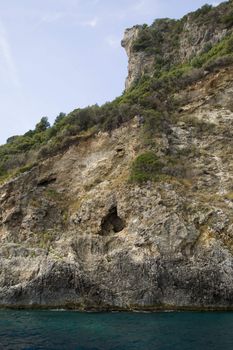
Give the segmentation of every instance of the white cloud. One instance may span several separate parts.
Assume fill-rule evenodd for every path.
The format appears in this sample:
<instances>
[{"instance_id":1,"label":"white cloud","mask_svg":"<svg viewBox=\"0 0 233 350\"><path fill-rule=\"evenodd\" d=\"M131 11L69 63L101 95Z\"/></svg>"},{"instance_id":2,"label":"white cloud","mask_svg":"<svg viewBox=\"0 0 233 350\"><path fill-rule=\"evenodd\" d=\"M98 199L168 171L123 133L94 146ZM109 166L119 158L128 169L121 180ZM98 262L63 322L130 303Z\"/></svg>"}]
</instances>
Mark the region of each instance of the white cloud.
<instances>
[{"instance_id":1,"label":"white cloud","mask_svg":"<svg viewBox=\"0 0 233 350\"><path fill-rule=\"evenodd\" d=\"M100 20L96 17L86 20L81 20L80 15L70 12L53 12L55 13L51 13L45 14L41 17L39 26L42 23L46 23L51 24L59 21L65 18L66 19L70 22L75 23L82 26L87 27L92 27L92 28L96 27L99 21Z\"/></svg>"},{"instance_id":2,"label":"white cloud","mask_svg":"<svg viewBox=\"0 0 233 350\"><path fill-rule=\"evenodd\" d=\"M81 22L81 25L94 28L97 26L98 22L99 21L97 17L95 17L95 18Z\"/></svg>"},{"instance_id":3,"label":"white cloud","mask_svg":"<svg viewBox=\"0 0 233 350\"><path fill-rule=\"evenodd\" d=\"M16 67L13 56L11 50L10 44L8 39L6 31L2 23L0 21L0 64L3 64L3 67L0 67L6 77L15 87L19 88L21 84L20 83Z\"/></svg>"}]
</instances>

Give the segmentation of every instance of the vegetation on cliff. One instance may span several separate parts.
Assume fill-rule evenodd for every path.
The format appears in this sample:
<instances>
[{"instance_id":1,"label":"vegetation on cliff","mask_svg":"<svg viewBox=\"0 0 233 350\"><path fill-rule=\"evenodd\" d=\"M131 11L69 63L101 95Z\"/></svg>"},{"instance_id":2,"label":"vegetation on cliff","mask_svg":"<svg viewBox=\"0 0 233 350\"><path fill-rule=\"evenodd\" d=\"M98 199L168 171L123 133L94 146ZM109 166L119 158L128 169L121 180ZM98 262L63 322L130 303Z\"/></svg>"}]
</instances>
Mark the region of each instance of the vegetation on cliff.
<instances>
[{"instance_id":1,"label":"vegetation on cliff","mask_svg":"<svg viewBox=\"0 0 233 350\"><path fill-rule=\"evenodd\" d=\"M185 28L178 35L182 45L177 62L171 61L169 69L163 66L155 68L152 55L144 51L132 52L132 45L138 34L138 27L127 30L124 40L129 58L129 77L133 77L125 92L115 100L102 106L93 106L76 110L67 115L61 113L51 127L46 116L42 118L34 129L22 136L11 137L0 149L1 155L2 178L18 177L0 187L1 214L0 281L1 306L12 307L39 307L114 310L151 310L171 308L178 309L233 309L233 189L232 185L233 163L233 114L232 31L229 25L219 30L220 23L215 28L202 20L215 11L222 13L223 6L232 6L230 1L216 8L205 7L195 14L188 15ZM160 19L160 25L170 21ZM164 45L164 54L170 50ZM227 11L218 18L224 19Z\"/></svg>"},{"instance_id":2,"label":"vegetation on cliff","mask_svg":"<svg viewBox=\"0 0 233 350\"><path fill-rule=\"evenodd\" d=\"M143 141L151 153L154 133L163 132L169 132L169 122L172 118L175 110L179 109L178 103L174 98L174 93L199 80L209 73L215 70L233 63L233 35L231 31L233 23L233 17L232 0L215 7L206 5L195 12L190 14L192 21L202 24L214 23L216 27L226 30L226 34L223 38L213 45L208 44L199 54L179 64L169 56L164 57L160 49L163 42L175 58L176 49L179 44L179 34L183 32L187 16L179 20L172 20L166 19L156 20L150 27L146 25L142 26L138 37L133 46L134 51L143 51L155 57L155 64L153 74L142 76L140 80L116 99L101 106L96 105L81 109L76 109L67 115L60 113L51 127L49 123L47 117L43 117L33 130L30 130L21 136L14 136L8 139L5 145L0 146L0 183L31 168L40 160L61 152L71 145L77 143L82 139L90 136L101 130L110 132L137 115L143 115L144 123ZM154 175L138 175L137 171L141 169L141 157L133 165L134 176L131 177L140 181L155 178ZM146 152L147 157L142 158L144 163L148 160L148 165L151 159Z\"/></svg>"},{"instance_id":3,"label":"vegetation on cliff","mask_svg":"<svg viewBox=\"0 0 233 350\"><path fill-rule=\"evenodd\" d=\"M137 157L133 163L131 173L130 180L134 182L154 181L158 179L161 172L162 164L160 160L157 157L154 152L148 152L150 151L147 152L142 154Z\"/></svg>"}]
</instances>

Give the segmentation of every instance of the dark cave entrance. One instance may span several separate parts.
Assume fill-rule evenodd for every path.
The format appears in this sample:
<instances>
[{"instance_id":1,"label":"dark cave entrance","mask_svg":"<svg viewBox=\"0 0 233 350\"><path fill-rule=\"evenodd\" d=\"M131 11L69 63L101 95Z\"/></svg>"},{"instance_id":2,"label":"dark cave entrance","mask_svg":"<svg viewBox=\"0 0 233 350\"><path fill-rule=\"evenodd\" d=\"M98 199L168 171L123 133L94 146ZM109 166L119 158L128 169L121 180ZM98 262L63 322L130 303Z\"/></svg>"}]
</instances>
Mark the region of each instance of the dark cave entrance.
<instances>
[{"instance_id":1,"label":"dark cave entrance","mask_svg":"<svg viewBox=\"0 0 233 350\"><path fill-rule=\"evenodd\" d=\"M51 184L52 184L57 181L56 177L52 177L50 178L46 178L39 181L37 185L39 187L46 187Z\"/></svg>"},{"instance_id":2,"label":"dark cave entrance","mask_svg":"<svg viewBox=\"0 0 233 350\"><path fill-rule=\"evenodd\" d=\"M117 233L123 230L125 226L125 224L123 220L119 217L117 211L117 207L115 206L111 208L110 207L108 214L102 219L101 224L101 229L100 234L104 236L108 235L112 233Z\"/></svg>"}]
</instances>

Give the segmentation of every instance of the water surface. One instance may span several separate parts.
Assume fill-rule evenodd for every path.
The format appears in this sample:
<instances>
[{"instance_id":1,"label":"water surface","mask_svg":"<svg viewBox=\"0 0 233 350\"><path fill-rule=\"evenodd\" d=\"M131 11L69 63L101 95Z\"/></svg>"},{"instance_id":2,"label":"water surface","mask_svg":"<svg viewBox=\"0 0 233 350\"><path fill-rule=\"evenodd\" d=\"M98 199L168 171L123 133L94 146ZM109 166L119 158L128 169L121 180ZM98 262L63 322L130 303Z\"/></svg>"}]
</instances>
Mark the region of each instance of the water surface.
<instances>
[{"instance_id":1,"label":"water surface","mask_svg":"<svg viewBox=\"0 0 233 350\"><path fill-rule=\"evenodd\" d=\"M64 311L21 311L1 310L0 315L0 349L5 350L94 350L186 350L217 350L233 350L233 312L199 313L192 312L150 313L83 313Z\"/></svg>"}]
</instances>

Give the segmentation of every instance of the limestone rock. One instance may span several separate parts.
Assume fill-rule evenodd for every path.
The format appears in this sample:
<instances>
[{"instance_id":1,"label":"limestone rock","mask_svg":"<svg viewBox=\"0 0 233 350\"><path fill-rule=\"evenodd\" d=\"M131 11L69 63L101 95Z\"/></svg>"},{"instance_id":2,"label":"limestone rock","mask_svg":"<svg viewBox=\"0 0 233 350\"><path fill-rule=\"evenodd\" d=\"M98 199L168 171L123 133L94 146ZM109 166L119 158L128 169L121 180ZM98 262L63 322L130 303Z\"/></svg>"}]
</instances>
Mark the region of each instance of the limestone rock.
<instances>
[{"instance_id":1,"label":"limestone rock","mask_svg":"<svg viewBox=\"0 0 233 350\"><path fill-rule=\"evenodd\" d=\"M126 90L133 86L143 76L153 76L156 72L156 65L158 64L158 69L164 66L178 65L193 58L200 53L206 52L228 34L232 32L232 28L223 26L222 19L231 9L231 4L224 3L219 6L211 10L211 16L208 17L208 13L204 15L197 16L197 13L191 13L185 16L180 20L177 21L165 18L157 20L149 27L144 25L139 25L126 29L122 45L125 49L128 57L128 76L125 85ZM143 35L144 41L148 40L149 46L144 47L144 45L136 48L134 46L137 41Z\"/></svg>"},{"instance_id":2,"label":"limestone rock","mask_svg":"<svg viewBox=\"0 0 233 350\"><path fill-rule=\"evenodd\" d=\"M28 171L0 186L0 307L60 307L103 310L162 309L233 309L233 110L232 106L233 76L232 65L203 75L201 80L190 85L172 96L174 101L179 101L180 108L167 122L166 127L169 132L156 133L153 140L162 164L157 180L137 184L129 182L130 168L136 156L147 151L142 139L142 125L138 125L135 117L110 133L104 132L95 133L92 137L81 139L78 144L73 143L59 154L50 157ZM219 27L207 29L206 24L198 28L192 16L187 16L183 23L185 30L179 35L180 45L177 56L180 61L203 49L206 42L216 42L225 32ZM126 32L123 44L129 56L129 75L126 87L130 87L148 68L148 75L155 59L146 52L134 52L133 45L142 27L137 26ZM167 20L156 23L159 28L173 25L173 21ZM174 53L166 49L167 56ZM192 47L187 43L192 40Z\"/></svg>"}]
</instances>

